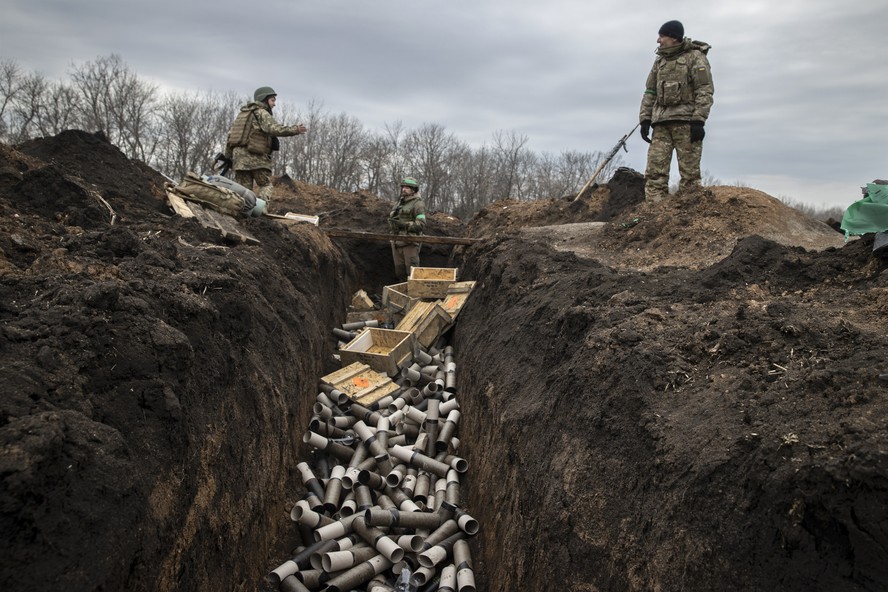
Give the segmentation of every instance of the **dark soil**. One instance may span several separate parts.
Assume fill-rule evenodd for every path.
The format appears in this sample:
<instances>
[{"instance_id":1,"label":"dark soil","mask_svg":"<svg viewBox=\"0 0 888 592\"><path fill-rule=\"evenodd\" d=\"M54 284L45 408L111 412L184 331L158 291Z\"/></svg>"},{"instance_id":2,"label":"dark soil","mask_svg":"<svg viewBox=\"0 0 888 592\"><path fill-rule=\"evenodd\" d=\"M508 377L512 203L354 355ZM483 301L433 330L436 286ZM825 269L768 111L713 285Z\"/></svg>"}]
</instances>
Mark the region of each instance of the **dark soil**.
<instances>
[{"instance_id":1,"label":"dark soil","mask_svg":"<svg viewBox=\"0 0 888 592\"><path fill-rule=\"evenodd\" d=\"M455 255L446 246L422 251L424 266L459 266L461 279L478 281L455 329L463 455L471 464L464 505L482 525L471 541L479 590L882 590L888 587L888 447L886 386L888 283L869 236L844 244L841 235L751 188L714 187L651 206L643 203L641 176L625 169L582 198L493 203L467 224L440 212L431 214L430 234L481 236L485 241ZM173 215L163 199L163 176L129 159L99 136L73 131L14 147L0 146L0 469L0 587L5 590L257 590L269 568L290 554L299 540L288 511L304 491L294 466L308 454L300 440L309 420L319 378L333 366L331 328L343 322L352 293L360 287L375 295L394 280L388 244L326 238L324 227L381 233L391 202L366 193L344 194L284 178L277 181L274 211L321 215L320 227L257 218L240 222L262 244L247 247Z\"/></svg>"}]
</instances>

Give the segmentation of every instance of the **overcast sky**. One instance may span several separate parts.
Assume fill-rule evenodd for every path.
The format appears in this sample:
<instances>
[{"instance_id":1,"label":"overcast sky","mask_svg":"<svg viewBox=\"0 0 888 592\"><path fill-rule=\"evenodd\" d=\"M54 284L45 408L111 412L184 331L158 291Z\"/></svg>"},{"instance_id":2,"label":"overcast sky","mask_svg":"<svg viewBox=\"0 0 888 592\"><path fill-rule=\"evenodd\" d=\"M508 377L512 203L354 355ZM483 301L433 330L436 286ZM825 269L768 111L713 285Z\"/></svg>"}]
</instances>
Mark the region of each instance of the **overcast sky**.
<instances>
[{"instance_id":1,"label":"overcast sky","mask_svg":"<svg viewBox=\"0 0 888 592\"><path fill-rule=\"evenodd\" d=\"M70 65L117 53L134 73L166 90L236 92L248 97L257 86L274 86L281 102L303 109L311 101L321 102L327 112L352 115L373 131L398 120L410 129L425 123L439 123L462 140L478 147L500 129L527 135L535 152L607 151L636 124L644 82L655 55L657 31L665 20L682 20L687 36L709 43L715 90L714 105L706 127L702 168L710 177L818 206L845 206L860 198L860 186L888 175L888 3L884 0L676 0L669 2L650 0L293 0L189 2L185 0L5 0L0 21L0 57L52 78L66 78ZM625 164L643 172L647 147L635 132L628 145Z\"/></svg>"}]
</instances>

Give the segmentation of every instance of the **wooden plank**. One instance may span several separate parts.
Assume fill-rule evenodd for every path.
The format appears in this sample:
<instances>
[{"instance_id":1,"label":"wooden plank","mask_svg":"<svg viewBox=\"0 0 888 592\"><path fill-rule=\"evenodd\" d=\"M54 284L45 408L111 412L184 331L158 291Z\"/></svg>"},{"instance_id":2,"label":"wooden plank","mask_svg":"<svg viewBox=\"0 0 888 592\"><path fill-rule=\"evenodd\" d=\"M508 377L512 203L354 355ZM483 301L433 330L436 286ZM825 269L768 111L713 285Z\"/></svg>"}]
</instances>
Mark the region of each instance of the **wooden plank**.
<instances>
[{"instance_id":1,"label":"wooden plank","mask_svg":"<svg viewBox=\"0 0 888 592\"><path fill-rule=\"evenodd\" d=\"M187 202L173 191L167 190L166 194L169 202L176 214L184 218L191 218L195 217Z\"/></svg>"},{"instance_id":2,"label":"wooden plank","mask_svg":"<svg viewBox=\"0 0 888 592\"><path fill-rule=\"evenodd\" d=\"M261 244L259 240L242 229L234 218L203 206L197 202L184 199L174 191L168 190L167 195L169 201L175 212L179 215L186 218L196 218L202 226L219 231L223 238L233 237L244 243L254 245Z\"/></svg>"},{"instance_id":3,"label":"wooden plank","mask_svg":"<svg viewBox=\"0 0 888 592\"><path fill-rule=\"evenodd\" d=\"M400 389L400 386L395 383L386 375L372 369L367 365L359 362L355 362L323 377L321 381L346 394L350 399L363 405L367 406Z\"/></svg>"},{"instance_id":4,"label":"wooden plank","mask_svg":"<svg viewBox=\"0 0 888 592\"><path fill-rule=\"evenodd\" d=\"M375 233L361 232L339 229L334 229L324 228L323 231L327 236L335 238L346 238L373 241L408 241L414 243L445 244L462 245L469 245L481 242L482 239L461 237L437 236L409 236Z\"/></svg>"},{"instance_id":5,"label":"wooden plank","mask_svg":"<svg viewBox=\"0 0 888 592\"><path fill-rule=\"evenodd\" d=\"M444 310L455 320L471 293L475 285L476 281L466 281L464 282L456 282L449 287L441 305Z\"/></svg>"},{"instance_id":6,"label":"wooden plank","mask_svg":"<svg viewBox=\"0 0 888 592\"><path fill-rule=\"evenodd\" d=\"M365 364L358 362L354 362L336 371L321 378L322 382L335 387L340 383L346 381L355 376L370 369L370 367Z\"/></svg>"},{"instance_id":7,"label":"wooden plank","mask_svg":"<svg viewBox=\"0 0 888 592\"><path fill-rule=\"evenodd\" d=\"M209 218L213 220L222 234L223 238L227 238L230 235L247 244L256 245L261 244L259 240L242 229L232 217L220 213L206 207L205 212Z\"/></svg>"},{"instance_id":8,"label":"wooden plank","mask_svg":"<svg viewBox=\"0 0 888 592\"><path fill-rule=\"evenodd\" d=\"M265 212L263 216L289 222L306 222L318 226L319 216L298 214L290 212L288 212L284 215L272 214Z\"/></svg>"},{"instance_id":9,"label":"wooden plank","mask_svg":"<svg viewBox=\"0 0 888 592\"><path fill-rule=\"evenodd\" d=\"M394 392L401 388L396 384L390 380L386 383L372 386L362 391L355 393L353 400L365 407L369 407L373 403Z\"/></svg>"}]
</instances>

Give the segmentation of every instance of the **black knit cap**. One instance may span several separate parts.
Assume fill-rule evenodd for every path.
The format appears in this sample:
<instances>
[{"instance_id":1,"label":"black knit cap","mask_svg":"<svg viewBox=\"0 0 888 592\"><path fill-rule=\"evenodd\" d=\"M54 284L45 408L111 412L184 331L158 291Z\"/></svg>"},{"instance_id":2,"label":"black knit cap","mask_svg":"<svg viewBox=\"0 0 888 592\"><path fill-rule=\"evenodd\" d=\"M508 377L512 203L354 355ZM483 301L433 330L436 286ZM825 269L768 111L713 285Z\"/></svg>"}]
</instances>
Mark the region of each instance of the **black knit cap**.
<instances>
[{"instance_id":1,"label":"black knit cap","mask_svg":"<svg viewBox=\"0 0 888 592\"><path fill-rule=\"evenodd\" d=\"M662 36L667 36L680 41L684 40L684 28L681 22L674 19L663 24L659 30L658 34Z\"/></svg>"}]
</instances>

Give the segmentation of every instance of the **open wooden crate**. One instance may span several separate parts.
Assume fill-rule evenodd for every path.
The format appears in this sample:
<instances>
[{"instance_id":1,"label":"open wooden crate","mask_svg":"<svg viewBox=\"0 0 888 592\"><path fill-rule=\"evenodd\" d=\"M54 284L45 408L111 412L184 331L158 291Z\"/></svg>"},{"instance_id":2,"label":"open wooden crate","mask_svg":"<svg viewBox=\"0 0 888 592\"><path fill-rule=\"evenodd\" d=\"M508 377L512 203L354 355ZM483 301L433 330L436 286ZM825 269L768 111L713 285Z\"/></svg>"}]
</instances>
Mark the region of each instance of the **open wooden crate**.
<instances>
[{"instance_id":1,"label":"open wooden crate","mask_svg":"<svg viewBox=\"0 0 888 592\"><path fill-rule=\"evenodd\" d=\"M412 361L416 337L410 332L375 328L368 328L340 349L340 358L343 366L357 362L364 363L373 369L391 376L396 375L401 367L408 365Z\"/></svg>"},{"instance_id":2,"label":"open wooden crate","mask_svg":"<svg viewBox=\"0 0 888 592\"><path fill-rule=\"evenodd\" d=\"M412 298L420 298L443 299L449 286L457 280L457 268L438 268L412 267L407 283L407 294Z\"/></svg>"},{"instance_id":3,"label":"open wooden crate","mask_svg":"<svg viewBox=\"0 0 888 592\"><path fill-rule=\"evenodd\" d=\"M408 296L408 284L404 282L383 287L382 302L385 307L397 313L405 313L409 311L413 304L420 299Z\"/></svg>"}]
</instances>

